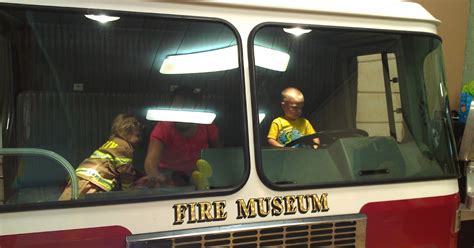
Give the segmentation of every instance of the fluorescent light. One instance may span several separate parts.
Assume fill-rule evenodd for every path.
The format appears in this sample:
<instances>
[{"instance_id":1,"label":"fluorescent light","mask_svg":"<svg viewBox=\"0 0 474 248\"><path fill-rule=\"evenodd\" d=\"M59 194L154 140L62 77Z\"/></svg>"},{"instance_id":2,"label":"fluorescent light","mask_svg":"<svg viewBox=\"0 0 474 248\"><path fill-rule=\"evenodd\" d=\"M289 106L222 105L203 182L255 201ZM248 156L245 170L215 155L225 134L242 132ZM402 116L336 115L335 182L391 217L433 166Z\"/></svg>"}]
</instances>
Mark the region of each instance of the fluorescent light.
<instances>
[{"instance_id":1,"label":"fluorescent light","mask_svg":"<svg viewBox=\"0 0 474 248\"><path fill-rule=\"evenodd\" d=\"M95 15L91 14L92 15L85 15L85 17L90 19L101 23L105 23L118 20L121 18L116 16L99 15Z\"/></svg>"},{"instance_id":2,"label":"fluorescent light","mask_svg":"<svg viewBox=\"0 0 474 248\"><path fill-rule=\"evenodd\" d=\"M176 74L199 73L221 71L239 68L238 59L238 54L237 45L232 46L220 49L196 53L190 54L168 56L164 61L160 69L160 73L165 74Z\"/></svg>"},{"instance_id":3,"label":"fluorescent light","mask_svg":"<svg viewBox=\"0 0 474 248\"><path fill-rule=\"evenodd\" d=\"M286 71L289 62L290 56L289 54L279 51L259 46L254 46L255 56L255 61L256 65L264 68L282 72Z\"/></svg>"},{"instance_id":4,"label":"fluorescent light","mask_svg":"<svg viewBox=\"0 0 474 248\"><path fill-rule=\"evenodd\" d=\"M181 122L186 123L207 124L211 124L214 120L216 116L216 113L206 112L195 111L175 110L151 109L147 111L146 119L153 121L160 121Z\"/></svg>"},{"instance_id":5,"label":"fluorescent light","mask_svg":"<svg viewBox=\"0 0 474 248\"><path fill-rule=\"evenodd\" d=\"M259 113L259 123L261 123L265 117L266 116L265 113Z\"/></svg>"},{"instance_id":6,"label":"fluorescent light","mask_svg":"<svg viewBox=\"0 0 474 248\"><path fill-rule=\"evenodd\" d=\"M179 74L200 73L221 71L239 68L238 59L238 49L236 45L230 47L197 53L178 55L171 55L166 58L160 68L160 73L165 74ZM286 71L289 62L290 56L286 53L271 49L259 46L254 46L256 65L268 69L279 71Z\"/></svg>"},{"instance_id":7,"label":"fluorescent light","mask_svg":"<svg viewBox=\"0 0 474 248\"><path fill-rule=\"evenodd\" d=\"M301 36L300 35L308 33L312 31L311 29L302 29L297 27L295 28L283 28L283 30L287 33L297 36Z\"/></svg>"}]
</instances>

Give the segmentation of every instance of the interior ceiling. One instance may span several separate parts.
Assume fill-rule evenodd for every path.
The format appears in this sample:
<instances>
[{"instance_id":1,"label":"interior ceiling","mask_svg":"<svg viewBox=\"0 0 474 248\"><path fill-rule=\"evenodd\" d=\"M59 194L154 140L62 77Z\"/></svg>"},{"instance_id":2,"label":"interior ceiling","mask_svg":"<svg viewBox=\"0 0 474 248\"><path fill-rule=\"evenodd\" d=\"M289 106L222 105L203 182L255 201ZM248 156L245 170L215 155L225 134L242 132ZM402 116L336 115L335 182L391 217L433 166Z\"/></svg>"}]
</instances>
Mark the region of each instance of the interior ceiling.
<instances>
[{"instance_id":1,"label":"interior ceiling","mask_svg":"<svg viewBox=\"0 0 474 248\"><path fill-rule=\"evenodd\" d=\"M121 20L103 25L86 18L81 14L72 14L40 12L28 12L22 16L18 13L12 13L11 17L28 24L28 29L17 30L19 40L28 40L29 43L18 49L23 51L25 57L30 56L34 59L38 69L33 68L32 79L24 79L24 88L38 90L47 89L52 81L56 81L68 88L75 83L83 83L85 91L102 91L112 85L115 91L130 91L133 86L134 91L167 90L171 84L189 84L190 80L195 87L206 88L209 83L241 80L238 70L233 70L221 72L186 75L166 75L159 73L160 66L168 55L193 53L226 47L238 44L232 30L223 24L203 21L191 21L179 19L169 19L128 16L122 16ZM50 75L44 76L46 71L51 71Z\"/></svg>"},{"instance_id":2,"label":"interior ceiling","mask_svg":"<svg viewBox=\"0 0 474 248\"><path fill-rule=\"evenodd\" d=\"M31 77L23 80L23 88L35 90L47 90L60 84L63 90L72 90L72 85L76 83L84 84L84 90L96 92L112 89L116 91L159 91L168 90L172 84L191 84L196 87L207 88L216 92L224 92L233 86L238 87L241 75L237 69L219 72L178 75L165 75L158 72L165 58L170 55L194 53L231 46L237 44L235 35L230 28L221 23L201 21L120 14L121 20L103 25L84 17L83 13L72 12L68 13L49 11L24 12L26 11L11 10L0 13L1 18L16 26L20 23L29 28L20 29L18 39L29 38L29 43L18 49L24 49L24 56L30 56L34 58ZM300 65L308 64L313 65L309 70L318 70L318 60L325 60L323 56L332 56L340 49L353 49L365 44L371 45L386 41L388 35L375 33L316 29L306 35L295 37L284 32L281 27L265 27L257 32L254 44L288 53L291 57L287 72L283 73L265 70L266 75L272 75L281 81L305 81L298 75L305 75L301 71ZM44 76L46 71L50 71L49 75Z\"/></svg>"}]
</instances>

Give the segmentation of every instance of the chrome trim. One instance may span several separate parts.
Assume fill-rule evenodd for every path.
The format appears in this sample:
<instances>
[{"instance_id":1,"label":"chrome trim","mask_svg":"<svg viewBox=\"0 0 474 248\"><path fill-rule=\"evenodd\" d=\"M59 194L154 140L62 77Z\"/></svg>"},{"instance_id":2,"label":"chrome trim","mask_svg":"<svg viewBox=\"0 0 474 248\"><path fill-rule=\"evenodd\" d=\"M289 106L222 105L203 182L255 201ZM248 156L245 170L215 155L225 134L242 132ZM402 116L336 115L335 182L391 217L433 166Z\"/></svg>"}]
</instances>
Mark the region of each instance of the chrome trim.
<instances>
[{"instance_id":1,"label":"chrome trim","mask_svg":"<svg viewBox=\"0 0 474 248\"><path fill-rule=\"evenodd\" d=\"M454 233L456 233L460 231L461 227L461 214L462 216L461 205L456 211L455 221L454 226Z\"/></svg>"},{"instance_id":2,"label":"chrome trim","mask_svg":"<svg viewBox=\"0 0 474 248\"><path fill-rule=\"evenodd\" d=\"M473 193L474 187L474 162L470 161L465 168L466 190L465 199L464 204L465 202L465 208L470 209L474 209L474 191Z\"/></svg>"},{"instance_id":3,"label":"chrome trim","mask_svg":"<svg viewBox=\"0 0 474 248\"><path fill-rule=\"evenodd\" d=\"M55 161L61 165L65 169L71 180L72 190L72 194L71 199L77 199L78 195L78 180L75 174L75 171L71 164L64 158L60 155L54 152L48 150L35 148L0 148L0 155L17 155L40 156L44 156L49 158Z\"/></svg>"},{"instance_id":4,"label":"chrome trim","mask_svg":"<svg viewBox=\"0 0 474 248\"><path fill-rule=\"evenodd\" d=\"M290 244L296 245L301 244L317 244L323 242L325 247L335 247L341 242L347 242L347 245L357 247L365 247L367 218L365 214L354 214L329 217L308 218L240 224L215 227L210 227L152 233L131 235L126 238L127 248L137 248L162 246L171 247L203 247L214 246L255 245L255 247L260 247L272 242L281 242L275 246L280 246ZM168 242L158 244L158 242ZM216 242L224 242L214 244Z\"/></svg>"},{"instance_id":5,"label":"chrome trim","mask_svg":"<svg viewBox=\"0 0 474 248\"><path fill-rule=\"evenodd\" d=\"M465 221L474 220L474 209L469 209L463 204L461 204L458 210L459 212L460 217L460 221Z\"/></svg>"},{"instance_id":6,"label":"chrome trim","mask_svg":"<svg viewBox=\"0 0 474 248\"><path fill-rule=\"evenodd\" d=\"M472 146L473 145L474 135L474 101L472 101L470 107L464 131L462 138L462 142L460 147L459 158L459 159L464 161L468 161L474 158L474 150Z\"/></svg>"},{"instance_id":7,"label":"chrome trim","mask_svg":"<svg viewBox=\"0 0 474 248\"><path fill-rule=\"evenodd\" d=\"M471 192L466 192L465 201L465 208L467 209L474 210L474 194Z\"/></svg>"}]
</instances>

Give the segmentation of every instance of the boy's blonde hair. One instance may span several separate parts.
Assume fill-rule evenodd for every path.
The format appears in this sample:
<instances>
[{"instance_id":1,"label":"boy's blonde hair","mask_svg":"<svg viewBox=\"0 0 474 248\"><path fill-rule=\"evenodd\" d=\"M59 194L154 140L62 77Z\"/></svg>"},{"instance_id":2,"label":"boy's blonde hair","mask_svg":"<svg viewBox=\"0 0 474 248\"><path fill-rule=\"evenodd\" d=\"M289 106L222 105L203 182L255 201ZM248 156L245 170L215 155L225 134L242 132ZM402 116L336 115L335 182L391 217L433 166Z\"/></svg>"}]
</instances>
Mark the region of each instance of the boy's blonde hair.
<instances>
[{"instance_id":1,"label":"boy's blonde hair","mask_svg":"<svg viewBox=\"0 0 474 248\"><path fill-rule=\"evenodd\" d=\"M304 101L304 96L302 92L298 89L293 87L289 87L282 90L281 94L281 98L282 102L285 102L289 100L289 99L294 100L300 101Z\"/></svg>"},{"instance_id":2,"label":"boy's blonde hair","mask_svg":"<svg viewBox=\"0 0 474 248\"><path fill-rule=\"evenodd\" d=\"M120 115L116 116L112 123L110 139L117 137L121 138L126 139L135 132L142 132L144 128L144 126L137 118L132 115L126 114L118 114Z\"/></svg>"}]
</instances>

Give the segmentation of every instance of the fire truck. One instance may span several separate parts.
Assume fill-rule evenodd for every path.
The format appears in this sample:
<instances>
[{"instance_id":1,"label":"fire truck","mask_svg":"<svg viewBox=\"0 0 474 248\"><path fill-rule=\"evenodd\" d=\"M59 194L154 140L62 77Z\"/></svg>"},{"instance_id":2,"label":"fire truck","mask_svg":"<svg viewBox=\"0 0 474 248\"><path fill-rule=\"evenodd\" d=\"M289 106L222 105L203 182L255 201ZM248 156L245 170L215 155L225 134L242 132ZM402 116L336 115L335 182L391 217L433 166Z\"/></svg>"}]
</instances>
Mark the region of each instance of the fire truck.
<instances>
[{"instance_id":1,"label":"fire truck","mask_svg":"<svg viewBox=\"0 0 474 248\"><path fill-rule=\"evenodd\" d=\"M467 124L462 152L459 158L453 135L445 77L442 44L436 30L440 22L417 3L389 1L188 0L172 1L100 0L88 1L26 0L2 0L0 4L0 102L1 106L0 153L0 247L308 247L455 247L461 219L471 219L471 170L467 170L467 208L462 204L458 184L460 159L468 166L472 132ZM160 169L165 156L179 160L187 157L190 149L198 149L197 161L184 184L123 188L112 186L104 192L82 194L78 166L108 139L112 122L121 113L134 114L144 125L142 141L134 147L133 164L136 171L144 172L155 130L162 122L177 128L176 122L202 127L215 126L221 146L198 146L191 142L169 153L171 145L163 145L161 161L155 166ZM305 105L291 106L316 132L304 132L290 124L291 131L277 133L283 147L271 146L269 130L285 119L283 90L289 87L300 90ZM197 100L192 108L174 109L173 94L181 87L191 88ZM70 199L58 200L67 184L71 189ZM195 171L201 173L200 184L193 180ZM104 155L101 159L115 161L122 158ZM100 179L101 175L88 171L89 175Z\"/></svg>"}]
</instances>

